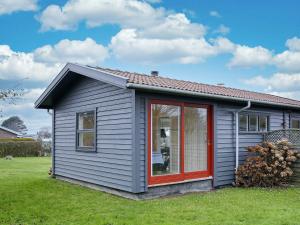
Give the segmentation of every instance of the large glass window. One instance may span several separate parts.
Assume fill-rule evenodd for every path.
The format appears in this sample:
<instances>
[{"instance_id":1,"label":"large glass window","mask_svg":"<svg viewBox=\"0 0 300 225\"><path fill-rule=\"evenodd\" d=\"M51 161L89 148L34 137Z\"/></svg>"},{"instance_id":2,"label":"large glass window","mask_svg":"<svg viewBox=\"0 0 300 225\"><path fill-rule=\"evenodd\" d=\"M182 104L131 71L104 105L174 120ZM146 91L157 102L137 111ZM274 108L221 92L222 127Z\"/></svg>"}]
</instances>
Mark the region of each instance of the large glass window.
<instances>
[{"instance_id":1,"label":"large glass window","mask_svg":"<svg viewBox=\"0 0 300 225\"><path fill-rule=\"evenodd\" d=\"M95 144L95 111L87 111L89 112L85 112L77 113L77 138L76 136L77 142L77 148L81 150L94 150Z\"/></svg>"},{"instance_id":2,"label":"large glass window","mask_svg":"<svg viewBox=\"0 0 300 225\"><path fill-rule=\"evenodd\" d=\"M180 107L178 106L158 104L151 104L152 116L152 176L160 175L175 174L179 173L180 169Z\"/></svg>"},{"instance_id":3,"label":"large glass window","mask_svg":"<svg viewBox=\"0 0 300 225\"><path fill-rule=\"evenodd\" d=\"M188 107L184 107L184 164L184 168L185 172L203 171L207 169L207 109L205 108Z\"/></svg>"}]
</instances>

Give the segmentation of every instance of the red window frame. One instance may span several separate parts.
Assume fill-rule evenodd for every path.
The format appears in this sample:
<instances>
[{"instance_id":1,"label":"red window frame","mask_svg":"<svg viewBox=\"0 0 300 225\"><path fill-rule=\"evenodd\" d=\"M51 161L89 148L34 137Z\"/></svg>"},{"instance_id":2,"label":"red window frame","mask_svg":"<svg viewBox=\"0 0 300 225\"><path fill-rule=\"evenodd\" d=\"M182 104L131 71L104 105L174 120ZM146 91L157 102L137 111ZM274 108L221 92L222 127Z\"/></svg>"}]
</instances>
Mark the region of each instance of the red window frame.
<instances>
[{"instance_id":1,"label":"red window frame","mask_svg":"<svg viewBox=\"0 0 300 225\"><path fill-rule=\"evenodd\" d=\"M205 178L213 175L213 122L212 106L207 104L199 104L169 100L152 99L148 103L148 165L148 184L151 185L180 182L193 179ZM179 106L180 108L180 155L180 172L177 174L164 175L152 176L152 135L152 122L151 118L152 114L151 104L157 104ZM199 171L187 172L184 171L184 107L207 108L207 148L207 170L203 171Z\"/></svg>"}]
</instances>

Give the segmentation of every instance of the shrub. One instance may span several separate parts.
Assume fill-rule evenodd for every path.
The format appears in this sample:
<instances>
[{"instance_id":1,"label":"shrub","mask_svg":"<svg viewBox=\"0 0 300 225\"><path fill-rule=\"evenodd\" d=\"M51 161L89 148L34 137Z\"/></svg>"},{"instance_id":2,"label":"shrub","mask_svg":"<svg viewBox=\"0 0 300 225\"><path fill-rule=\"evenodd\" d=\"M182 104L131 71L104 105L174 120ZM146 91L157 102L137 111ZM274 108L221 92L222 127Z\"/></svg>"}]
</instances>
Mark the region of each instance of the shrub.
<instances>
[{"instance_id":1,"label":"shrub","mask_svg":"<svg viewBox=\"0 0 300 225\"><path fill-rule=\"evenodd\" d=\"M0 142L12 142L10 141L14 142L27 141L34 141L34 139L30 138L0 138Z\"/></svg>"},{"instance_id":2,"label":"shrub","mask_svg":"<svg viewBox=\"0 0 300 225\"><path fill-rule=\"evenodd\" d=\"M291 145L286 141L281 141L274 144L269 142L265 142L261 144L252 147L248 147L248 152L256 154L253 156L249 156L246 160L244 164L239 167L236 173L236 180L235 185L238 186L250 187L252 186L267 187L271 187L286 184L288 183L289 177L291 177L293 173L291 166L300 156L297 151L293 150Z\"/></svg>"},{"instance_id":3,"label":"shrub","mask_svg":"<svg viewBox=\"0 0 300 225\"><path fill-rule=\"evenodd\" d=\"M42 149L42 147L40 143L36 141L32 141L26 140L28 141L8 141L4 142L0 141L0 157L4 157L8 155L10 155L14 157L22 157L37 156L41 155Z\"/></svg>"},{"instance_id":4,"label":"shrub","mask_svg":"<svg viewBox=\"0 0 300 225\"><path fill-rule=\"evenodd\" d=\"M41 140L38 141L41 143L42 149L42 154L43 156L47 156L51 154L52 142L50 141L45 142L44 140L44 142Z\"/></svg>"}]
</instances>

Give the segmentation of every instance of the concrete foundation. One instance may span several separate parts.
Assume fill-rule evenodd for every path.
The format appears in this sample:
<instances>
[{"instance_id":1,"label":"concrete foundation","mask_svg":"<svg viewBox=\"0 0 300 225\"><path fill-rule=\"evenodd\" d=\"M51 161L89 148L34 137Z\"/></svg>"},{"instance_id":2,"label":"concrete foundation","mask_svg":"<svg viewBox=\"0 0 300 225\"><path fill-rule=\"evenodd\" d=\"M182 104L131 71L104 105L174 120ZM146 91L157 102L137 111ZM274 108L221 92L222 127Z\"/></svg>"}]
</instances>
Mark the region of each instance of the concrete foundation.
<instances>
[{"instance_id":1,"label":"concrete foundation","mask_svg":"<svg viewBox=\"0 0 300 225\"><path fill-rule=\"evenodd\" d=\"M165 185L161 186L149 187L147 192L139 193L132 193L124 191L106 187L86 182L74 179L56 175L55 178L61 180L75 184L90 188L96 190L102 191L108 193L126 198L135 200L152 199L161 197L188 193L193 192L204 192L212 190L212 179L207 179L188 182L182 183Z\"/></svg>"}]
</instances>

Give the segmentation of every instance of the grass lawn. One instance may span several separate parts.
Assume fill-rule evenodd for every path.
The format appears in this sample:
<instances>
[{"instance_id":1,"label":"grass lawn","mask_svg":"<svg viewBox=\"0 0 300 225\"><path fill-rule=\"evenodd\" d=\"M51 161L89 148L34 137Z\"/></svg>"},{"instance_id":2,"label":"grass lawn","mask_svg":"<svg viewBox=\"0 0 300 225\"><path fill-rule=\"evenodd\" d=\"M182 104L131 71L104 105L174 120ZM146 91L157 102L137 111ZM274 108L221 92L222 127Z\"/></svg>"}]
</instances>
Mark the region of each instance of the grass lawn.
<instances>
[{"instance_id":1,"label":"grass lawn","mask_svg":"<svg viewBox=\"0 0 300 225\"><path fill-rule=\"evenodd\" d=\"M300 188L278 189L239 189L229 188L207 193L198 193L181 196L152 200L140 201L129 200L85 188L49 178L47 174L50 164L50 158L16 158L11 161L0 159L0 224L23 224L60 224L64 225L71 224L103 224L110 225L115 224L146 225L171 224L169 225L200 224L210 225L261 224L271 225L284 224L296 225L300 224Z\"/></svg>"}]
</instances>

